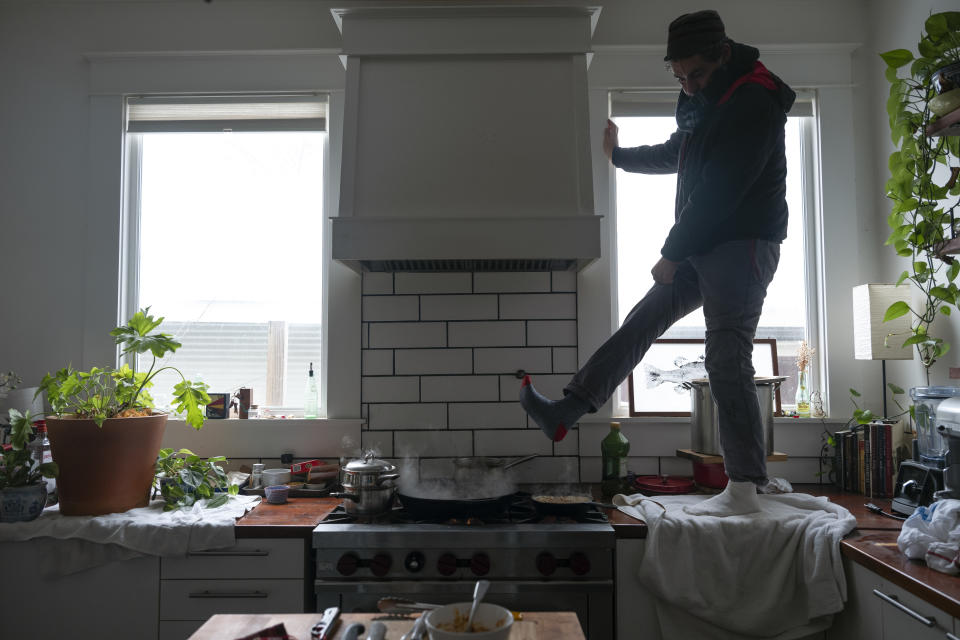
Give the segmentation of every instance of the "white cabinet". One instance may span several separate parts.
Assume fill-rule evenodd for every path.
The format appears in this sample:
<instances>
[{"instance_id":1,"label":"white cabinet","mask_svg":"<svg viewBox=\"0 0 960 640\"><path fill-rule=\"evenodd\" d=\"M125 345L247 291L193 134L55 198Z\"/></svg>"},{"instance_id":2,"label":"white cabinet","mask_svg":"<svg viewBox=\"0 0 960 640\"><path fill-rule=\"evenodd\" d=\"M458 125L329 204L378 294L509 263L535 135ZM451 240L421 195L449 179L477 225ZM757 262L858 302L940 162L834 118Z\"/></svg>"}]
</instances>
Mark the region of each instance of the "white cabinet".
<instances>
[{"instance_id":1,"label":"white cabinet","mask_svg":"<svg viewBox=\"0 0 960 640\"><path fill-rule=\"evenodd\" d=\"M847 585L847 601L843 610L834 616L834 623L827 632L828 640L877 640L882 637L881 614L881 602L873 593L874 589L880 589L884 586L882 580L877 574L844 556L843 561Z\"/></svg>"},{"instance_id":2,"label":"white cabinet","mask_svg":"<svg viewBox=\"0 0 960 640\"><path fill-rule=\"evenodd\" d=\"M639 581L639 570L645 547L645 539L618 539L616 543L616 615L617 619L616 630L618 640L627 640L642 637L646 640L662 640L656 610L655 599Z\"/></svg>"},{"instance_id":3,"label":"white cabinet","mask_svg":"<svg viewBox=\"0 0 960 640\"><path fill-rule=\"evenodd\" d=\"M207 618L218 613L303 613L310 596L306 593L307 545L304 539L239 539L236 545L227 549L192 553L184 558L163 558L160 564L159 640L181 640L200 627Z\"/></svg>"}]
</instances>

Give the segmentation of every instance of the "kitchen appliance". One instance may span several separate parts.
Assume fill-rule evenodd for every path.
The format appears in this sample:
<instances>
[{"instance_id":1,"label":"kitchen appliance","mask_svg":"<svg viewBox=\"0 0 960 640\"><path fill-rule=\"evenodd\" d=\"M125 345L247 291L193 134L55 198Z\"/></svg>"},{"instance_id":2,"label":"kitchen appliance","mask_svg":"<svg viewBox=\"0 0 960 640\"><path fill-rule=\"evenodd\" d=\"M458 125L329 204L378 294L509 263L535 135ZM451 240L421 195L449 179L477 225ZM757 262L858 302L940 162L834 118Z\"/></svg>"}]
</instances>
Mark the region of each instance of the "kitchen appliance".
<instances>
[{"instance_id":1,"label":"kitchen appliance","mask_svg":"<svg viewBox=\"0 0 960 640\"><path fill-rule=\"evenodd\" d=\"M338 216L332 217L332 257L357 271L508 271L581 269L601 255L601 218L594 211L588 71L592 34L601 12L599 7L475 3L469 7L433 3L417 6L382 6L330 9L342 36L342 59L346 72Z\"/></svg>"},{"instance_id":2,"label":"kitchen appliance","mask_svg":"<svg viewBox=\"0 0 960 640\"><path fill-rule=\"evenodd\" d=\"M723 455L719 432L718 410L712 396L708 379L702 378L684 382L683 386L691 390L691 446L693 451L710 455ZM782 376L756 377L755 381L763 426L763 432L766 455L771 455L774 451L774 413L776 392L786 378Z\"/></svg>"},{"instance_id":3,"label":"kitchen appliance","mask_svg":"<svg viewBox=\"0 0 960 640\"><path fill-rule=\"evenodd\" d=\"M382 514L391 510L397 490L396 481L399 477L396 466L389 462L374 458L373 452L367 452L363 458L348 462L341 471L341 483L344 491L329 494L333 497L343 498L346 512L352 515L363 516L373 516Z\"/></svg>"},{"instance_id":4,"label":"kitchen appliance","mask_svg":"<svg viewBox=\"0 0 960 640\"><path fill-rule=\"evenodd\" d=\"M337 605L345 612L376 612L378 600L387 597L404 597L423 602L443 604L469 600L478 577L491 581L487 599L513 610L542 611L575 610L588 638L614 638L614 532L603 512L594 505L575 519L540 515L528 494L519 491L499 502L500 507L477 516L464 513L452 517L446 514L426 518L402 505L381 516L368 518L354 516L338 508L315 527L312 540L316 556L315 589L318 610Z\"/></svg>"},{"instance_id":5,"label":"kitchen appliance","mask_svg":"<svg viewBox=\"0 0 960 640\"><path fill-rule=\"evenodd\" d=\"M960 398L951 398L942 402L937 409L936 420L938 434L942 437L945 450L942 474L942 489L935 494L935 499L960 498Z\"/></svg>"},{"instance_id":6,"label":"kitchen appliance","mask_svg":"<svg viewBox=\"0 0 960 640\"><path fill-rule=\"evenodd\" d=\"M916 460L905 460L900 463L891 508L893 512L908 516L912 515L915 509L920 506L927 506L935 500L935 496L943 487L943 472L938 468L929 466Z\"/></svg>"}]
</instances>

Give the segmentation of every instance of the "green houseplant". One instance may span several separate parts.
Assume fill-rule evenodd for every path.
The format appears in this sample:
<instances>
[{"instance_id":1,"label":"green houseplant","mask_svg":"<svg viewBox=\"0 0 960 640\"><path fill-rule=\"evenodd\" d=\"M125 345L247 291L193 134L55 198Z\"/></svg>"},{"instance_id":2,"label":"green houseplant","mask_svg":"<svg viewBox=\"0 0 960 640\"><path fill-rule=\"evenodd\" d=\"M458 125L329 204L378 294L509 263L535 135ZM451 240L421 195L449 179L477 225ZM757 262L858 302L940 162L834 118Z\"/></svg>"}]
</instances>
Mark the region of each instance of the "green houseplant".
<instances>
[{"instance_id":1,"label":"green houseplant","mask_svg":"<svg viewBox=\"0 0 960 640\"><path fill-rule=\"evenodd\" d=\"M47 487L43 479L57 477L58 469L55 462L43 463L33 459L27 445L31 431L33 418L29 411L22 414L17 409L9 409L9 419L11 430L11 447L3 452L0 461L0 522L26 521L35 519L43 510L47 497Z\"/></svg>"},{"instance_id":2,"label":"green houseplant","mask_svg":"<svg viewBox=\"0 0 960 640\"><path fill-rule=\"evenodd\" d=\"M210 401L205 384L190 382L174 367L157 367L157 360L182 346L169 335L156 331L164 319L152 317L148 308L139 311L124 325L110 332L124 355L152 354L152 362L147 372L139 372L125 364L117 368L93 368L88 371L78 371L69 366L43 378L38 393L46 392L53 415L46 418L53 456L60 468L58 487L61 512L67 515L95 515L122 511L147 505L154 476L154 467L167 420L167 414L155 410L149 391L156 374L169 368L180 374L181 382L174 386L174 408L185 415L186 422L198 430L204 423L202 407Z\"/></svg>"},{"instance_id":3,"label":"green houseplant","mask_svg":"<svg viewBox=\"0 0 960 640\"><path fill-rule=\"evenodd\" d=\"M960 193L957 177L960 172L960 136L931 136L928 132L938 117L931 109L931 102L937 95L932 83L933 76L940 69L960 61L960 12L933 13L925 22L923 34L917 46L918 55L906 49L896 49L880 54L887 65L886 74L890 87L887 109L892 140L897 149L889 156L890 177L885 186L886 195L894 203L887 220L891 231L886 243L893 246L898 255L911 260L911 268L903 271L896 284L911 282L921 293L919 304L895 303L886 311L885 320L912 314L912 333L903 343L904 347L915 346L929 383L929 368L950 349L950 344L930 333L931 326L938 315L949 316L960 300L960 290L955 282L960 270L960 263L942 250L960 231L960 221L955 220Z\"/></svg>"},{"instance_id":4,"label":"green houseplant","mask_svg":"<svg viewBox=\"0 0 960 640\"><path fill-rule=\"evenodd\" d=\"M207 508L214 508L226 503L229 496L239 494L239 487L228 483L226 474L219 463L227 461L224 456L216 456L205 459L198 456L188 449L175 450L171 448L160 449L156 464L156 472L162 497L166 503L164 507L165 511L191 506L201 499L207 499Z\"/></svg>"}]
</instances>

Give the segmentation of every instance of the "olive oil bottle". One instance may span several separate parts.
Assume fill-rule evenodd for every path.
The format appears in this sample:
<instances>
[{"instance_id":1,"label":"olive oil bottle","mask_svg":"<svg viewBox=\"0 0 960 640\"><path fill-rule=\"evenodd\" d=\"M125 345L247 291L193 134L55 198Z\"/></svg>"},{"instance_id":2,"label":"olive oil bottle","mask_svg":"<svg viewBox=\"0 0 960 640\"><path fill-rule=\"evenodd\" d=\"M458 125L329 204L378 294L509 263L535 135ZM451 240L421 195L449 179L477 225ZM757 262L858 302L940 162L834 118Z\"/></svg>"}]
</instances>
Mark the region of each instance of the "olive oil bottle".
<instances>
[{"instance_id":1,"label":"olive oil bottle","mask_svg":"<svg viewBox=\"0 0 960 640\"><path fill-rule=\"evenodd\" d=\"M610 496L628 490L625 486L627 471L627 457L630 446L628 439L621 432L619 422L610 422L610 433L601 442L602 468L602 477L601 488L603 495Z\"/></svg>"}]
</instances>

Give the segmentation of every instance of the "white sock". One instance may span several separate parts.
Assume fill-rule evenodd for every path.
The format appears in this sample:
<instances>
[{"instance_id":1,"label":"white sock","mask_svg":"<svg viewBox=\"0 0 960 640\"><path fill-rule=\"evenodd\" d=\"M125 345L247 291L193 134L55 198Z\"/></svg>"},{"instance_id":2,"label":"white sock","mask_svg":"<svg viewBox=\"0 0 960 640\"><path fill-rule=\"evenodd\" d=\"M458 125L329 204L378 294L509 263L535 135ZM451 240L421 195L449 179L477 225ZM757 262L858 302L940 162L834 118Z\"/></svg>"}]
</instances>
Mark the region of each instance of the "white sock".
<instances>
[{"instance_id":1,"label":"white sock","mask_svg":"<svg viewBox=\"0 0 960 640\"><path fill-rule=\"evenodd\" d=\"M687 513L693 515L727 516L740 515L761 511L756 486L753 482L738 482L730 481L721 493L697 504L685 506L683 510Z\"/></svg>"}]
</instances>

